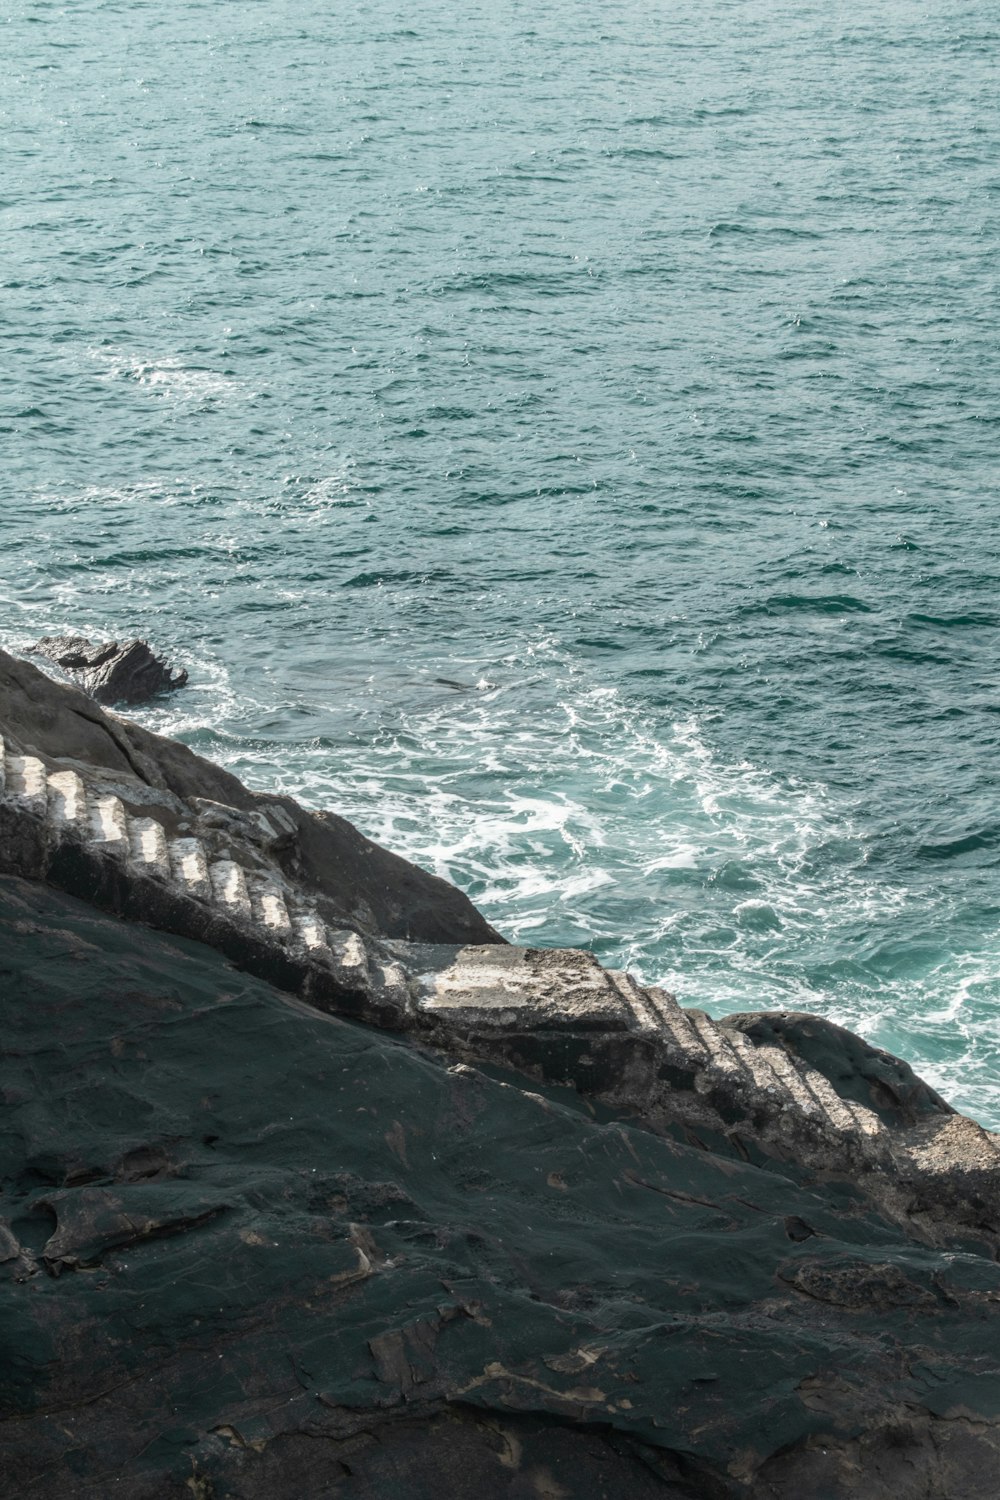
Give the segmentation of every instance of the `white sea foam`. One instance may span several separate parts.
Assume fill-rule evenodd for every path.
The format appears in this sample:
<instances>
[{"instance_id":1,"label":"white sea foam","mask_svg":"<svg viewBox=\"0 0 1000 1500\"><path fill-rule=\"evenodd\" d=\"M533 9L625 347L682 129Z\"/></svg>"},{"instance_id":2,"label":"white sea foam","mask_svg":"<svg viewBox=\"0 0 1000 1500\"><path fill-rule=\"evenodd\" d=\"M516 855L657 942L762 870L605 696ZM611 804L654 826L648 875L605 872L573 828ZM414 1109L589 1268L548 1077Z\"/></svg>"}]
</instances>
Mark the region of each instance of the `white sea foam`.
<instances>
[{"instance_id":1,"label":"white sea foam","mask_svg":"<svg viewBox=\"0 0 1000 1500\"><path fill-rule=\"evenodd\" d=\"M998 1053L988 1036L962 1030L962 1013L970 990L1000 1012L1000 952L977 956L968 974L948 955L928 974L909 973L893 979L852 960L861 935L893 934L913 898L868 866L865 833L822 786L803 786L746 761L729 762L710 746L709 727L688 716L659 739L619 694L575 681L573 698L559 697L560 723L551 712L527 728L520 709L501 695L458 716L453 705L406 717L407 753L395 738L354 748L342 759L316 754L286 767L283 784L312 805L335 806L377 838L468 889L494 922L516 940L593 946L608 963L622 964L717 1014L759 1008L811 1009L903 1054L947 1052L949 1039L962 1058L925 1067L931 1082L985 1119L996 1106L995 1083L987 1075ZM487 789L476 778L483 770L494 778Z\"/></svg>"},{"instance_id":2,"label":"white sea foam","mask_svg":"<svg viewBox=\"0 0 1000 1500\"><path fill-rule=\"evenodd\" d=\"M121 349L98 347L87 351L91 360L99 366L98 378L107 381L128 380L151 394L173 400L198 403L239 398L249 399L255 394L246 382L221 372L187 363L178 355L140 355Z\"/></svg>"},{"instance_id":3,"label":"white sea foam","mask_svg":"<svg viewBox=\"0 0 1000 1500\"><path fill-rule=\"evenodd\" d=\"M730 923L731 982L721 983L718 939L705 939L705 977L717 1004L723 989L742 1003L769 980L759 954L749 967L742 928L803 927L829 907L836 893L805 871L810 856L824 839L859 837L820 789L796 787L750 764L727 764L713 751L696 719L678 721L667 738L656 737L621 696L607 687L569 681L551 709L534 723L526 722L520 697L499 692L456 709L455 701L407 717L395 735L352 746L349 759L315 753L286 758L279 777L284 788L314 805L335 806L381 840L470 889L495 921L512 933L545 928L551 941L627 942L630 959L652 981L674 972L671 948L683 966L687 994L697 979L690 959L703 946L697 930L708 907L719 925ZM856 902L877 899L871 881L854 892ZM773 981L786 995L795 982L784 974ZM631 920L620 908L617 892L633 902ZM544 650L537 641L524 657L537 661ZM769 921L750 921L753 910L774 914Z\"/></svg>"}]
</instances>

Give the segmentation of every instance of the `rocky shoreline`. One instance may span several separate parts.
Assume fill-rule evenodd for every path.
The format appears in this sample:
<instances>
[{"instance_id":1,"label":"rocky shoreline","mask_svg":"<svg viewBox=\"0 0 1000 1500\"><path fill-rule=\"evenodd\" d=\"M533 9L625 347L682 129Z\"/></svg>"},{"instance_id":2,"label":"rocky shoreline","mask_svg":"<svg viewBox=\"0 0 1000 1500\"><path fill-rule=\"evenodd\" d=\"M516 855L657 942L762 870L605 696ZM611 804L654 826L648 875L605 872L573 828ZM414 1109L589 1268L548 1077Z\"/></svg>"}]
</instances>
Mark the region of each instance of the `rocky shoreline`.
<instances>
[{"instance_id":1,"label":"rocky shoreline","mask_svg":"<svg viewBox=\"0 0 1000 1500\"><path fill-rule=\"evenodd\" d=\"M704 1496L719 1500L960 1499L1000 1491L1000 1365L995 1334L1000 1287L1000 1140L955 1112L902 1062L817 1017L780 1013L714 1020L577 952L509 946L458 891L368 841L342 819L251 792L222 769L112 713L26 662L0 652L0 917L5 935L4 1188L0 1216L7 1452L3 1495L354 1496Z\"/></svg>"}]
</instances>

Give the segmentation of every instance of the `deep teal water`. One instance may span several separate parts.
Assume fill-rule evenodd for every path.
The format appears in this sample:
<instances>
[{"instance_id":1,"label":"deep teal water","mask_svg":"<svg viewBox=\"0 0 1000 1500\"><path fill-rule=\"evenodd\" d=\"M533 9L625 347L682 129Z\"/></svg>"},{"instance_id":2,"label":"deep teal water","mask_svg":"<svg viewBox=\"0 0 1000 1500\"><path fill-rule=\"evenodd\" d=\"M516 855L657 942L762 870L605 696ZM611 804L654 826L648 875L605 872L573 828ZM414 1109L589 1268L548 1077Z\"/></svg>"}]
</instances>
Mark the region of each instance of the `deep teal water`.
<instances>
[{"instance_id":1,"label":"deep teal water","mask_svg":"<svg viewBox=\"0 0 1000 1500\"><path fill-rule=\"evenodd\" d=\"M585 6L569 1L343 6L267 1L11 4L3 15L0 639L15 647L51 630L146 635L191 670L192 687L143 717L264 786L342 811L373 835L460 883L511 937L585 945L715 1012L762 1006L814 1008L900 1053L983 1121L1000 1124L1000 809L997 797L1000 147L994 6L686 0Z\"/></svg>"}]
</instances>

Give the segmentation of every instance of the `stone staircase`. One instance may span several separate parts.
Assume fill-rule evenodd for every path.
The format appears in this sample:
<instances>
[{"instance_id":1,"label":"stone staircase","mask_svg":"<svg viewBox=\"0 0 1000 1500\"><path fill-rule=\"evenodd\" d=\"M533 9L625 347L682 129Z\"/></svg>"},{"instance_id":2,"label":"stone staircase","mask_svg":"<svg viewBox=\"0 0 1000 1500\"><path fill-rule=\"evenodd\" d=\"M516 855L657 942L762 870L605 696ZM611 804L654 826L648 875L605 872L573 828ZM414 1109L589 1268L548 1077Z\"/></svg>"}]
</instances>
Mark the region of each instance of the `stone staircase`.
<instances>
[{"instance_id":1,"label":"stone staircase","mask_svg":"<svg viewBox=\"0 0 1000 1500\"><path fill-rule=\"evenodd\" d=\"M196 837L169 837L163 823L154 817L130 815L120 797L90 790L78 770L50 770L38 756L10 754L0 737L0 783L7 801L36 813L50 825L56 840L61 833L72 834L114 856L138 872L175 884L195 899L219 905L243 921L258 921L286 936L295 931L280 889L267 881L255 881L231 858L212 858L204 842ZM309 912L298 915L299 930L314 934Z\"/></svg>"},{"instance_id":2,"label":"stone staircase","mask_svg":"<svg viewBox=\"0 0 1000 1500\"><path fill-rule=\"evenodd\" d=\"M283 809L277 805L249 816L213 803L194 808L165 793L157 799L162 807L136 813L130 797L147 803L151 792L141 784L120 786L120 795L108 789L107 779L93 772L49 765L36 755L15 753L0 735L0 803L15 815L20 812L41 826L46 867L34 873L58 877L59 861L51 857L69 845L81 846L100 861L113 860L127 880L150 881L230 925L247 930L294 955L307 955L337 974L346 970L369 979L366 948L355 931L328 926L306 894L289 883L275 863L262 857L260 846L295 831ZM175 923L155 921L161 903L154 903L150 924L172 927L191 936L183 905L175 908ZM100 905L100 889L92 893Z\"/></svg>"},{"instance_id":3,"label":"stone staircase","mask_svg":"<svg viewBox=\"0 0 1000 1500\"><path fill-rule=\"evenodd\" d=\"M756 1045L741 1032L716 1022L703 1011L682 1008L672 995L657 987L641 987L630 973L604 970L592 955L575 950L536 950L513 947L465 947L449 957L412 945L401 956L408 972L416 975L417 1005L425 1020L436 1019L440 1045L463 1045L471 1057L486 1056L535 1070L547 1079L569 1082L627 1109L642 1097L646 1115L658 1114L714 1129L743 1129L776 1145L811 1138L826 1149L834 1142L847 1157L877 1151L886 1132L878 1114L859 1103L842 1098L825 1076L778 1045ZM567 1036L585 1041L585 1047L566 1047Z\"/></svg>"},{"instance_id":4,"label":"stone staircase","mask_svg":"<svg viewBox=\"0 0 1000 1500\"><path fill-rule=\"evenodd\" d=\"M261 799L252 812L152 789L143 781L78 763L50 762L20 749L0 739L0 870L50 881L75 895L155 927L214 944L239 966L263 976L326 1011L411 1034L467 1063L484 1060L525 1071L550 1083L570 1084L610 1105L662 1125L673 1123L757 1142L772 1153L851 1170L884 1171L891 1163L889 1131L875 1111L842 1096L829 1078L781 1045L761 1045L699 1010L685 1010L663 989L640 986L629 973L604 970L590 954L573 950L538 950L500 944L461 947L387 940L338 924L322 896L295 878L295 824L283 806Z\"/></svg>"}]
</instances>

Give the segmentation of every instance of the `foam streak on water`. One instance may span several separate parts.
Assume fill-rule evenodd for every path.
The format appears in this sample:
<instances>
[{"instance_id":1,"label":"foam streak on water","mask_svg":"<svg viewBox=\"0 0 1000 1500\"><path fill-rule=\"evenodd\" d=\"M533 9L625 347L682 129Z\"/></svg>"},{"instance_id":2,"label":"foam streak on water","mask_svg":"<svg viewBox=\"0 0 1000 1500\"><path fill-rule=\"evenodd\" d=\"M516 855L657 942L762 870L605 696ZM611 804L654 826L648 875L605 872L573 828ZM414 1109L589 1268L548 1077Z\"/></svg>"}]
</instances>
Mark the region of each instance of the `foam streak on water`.
<instances>
[{"instance_id":1,"label":"foam streak on water","mask_svg":"<svg viewBox=\"0 0 1000 1500\"><path fill-rule=\"evenodd\" d=\"M1000 353L993 324L1000 203L995 16L978 0L933 13L889 0L870 15L828 3L584 7L566 0L462 10L428 0L351 9L260 0L154 9L83 0L70 11L17 0L5 27L8 86L0 103L9 167L0 198L7 379L0 397L0 640L17 646L50 631L147 635L191 671L192 686L142 716L246 777L345 813L369 833L463 885L497 925L521 941L582 944L716 1012L770 1006L813 1008L902 1053L963 1107L1000 1124L1000 955L996 507Z\"/></svg>"}]
</instances>

